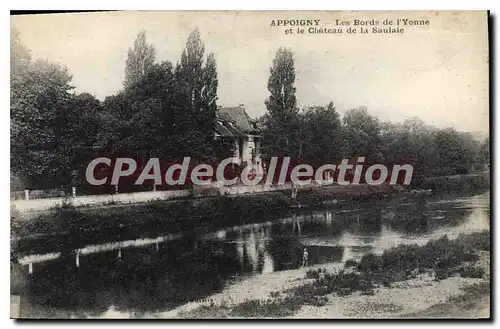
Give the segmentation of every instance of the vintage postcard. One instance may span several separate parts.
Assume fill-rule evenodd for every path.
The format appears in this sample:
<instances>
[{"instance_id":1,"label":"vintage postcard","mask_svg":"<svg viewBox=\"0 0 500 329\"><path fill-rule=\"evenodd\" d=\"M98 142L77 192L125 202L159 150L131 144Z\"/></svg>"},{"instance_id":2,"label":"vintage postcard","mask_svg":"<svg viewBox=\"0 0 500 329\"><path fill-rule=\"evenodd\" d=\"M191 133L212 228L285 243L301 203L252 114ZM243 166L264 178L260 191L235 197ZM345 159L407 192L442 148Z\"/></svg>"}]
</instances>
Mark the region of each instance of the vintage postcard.
<instances>
[{"instance_id":1,"label":"vintage postcard","mask_svg":"<svg viewBox=\"0 0 500 329\"><path fill-rule=\"evenodd\" d=\"M490 140L488 11L127 11L11 15L10 101L11 171L10 233L11 317L17 319L145 319L256 318L333 319L490 318Z\"/></svg>"}]
</instances>

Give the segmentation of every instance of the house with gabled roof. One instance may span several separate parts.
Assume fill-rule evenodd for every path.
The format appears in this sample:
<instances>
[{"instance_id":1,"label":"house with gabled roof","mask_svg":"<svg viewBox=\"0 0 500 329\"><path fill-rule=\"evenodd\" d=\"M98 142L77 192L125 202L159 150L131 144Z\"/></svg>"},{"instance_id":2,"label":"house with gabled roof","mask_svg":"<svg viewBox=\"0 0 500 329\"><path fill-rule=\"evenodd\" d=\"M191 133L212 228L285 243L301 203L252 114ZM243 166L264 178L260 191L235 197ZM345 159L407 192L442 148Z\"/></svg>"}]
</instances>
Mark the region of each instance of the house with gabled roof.
<instances>
[{"instance_id":1,"label":"house with gabled roof","mask_svg":"<svg viewBox=\"0 0 500 329\"><path fill-rule=\"evenodd\" d=\"M242 104L236 107L221 107L217 109L216 131L215 138L230 139L234 144L234 157L237 158L236 164L243 165L251 163L258 165L261 165L260 149L261 137L261 132L245 111L244 105Z\"/></svg>"}]
</instances>

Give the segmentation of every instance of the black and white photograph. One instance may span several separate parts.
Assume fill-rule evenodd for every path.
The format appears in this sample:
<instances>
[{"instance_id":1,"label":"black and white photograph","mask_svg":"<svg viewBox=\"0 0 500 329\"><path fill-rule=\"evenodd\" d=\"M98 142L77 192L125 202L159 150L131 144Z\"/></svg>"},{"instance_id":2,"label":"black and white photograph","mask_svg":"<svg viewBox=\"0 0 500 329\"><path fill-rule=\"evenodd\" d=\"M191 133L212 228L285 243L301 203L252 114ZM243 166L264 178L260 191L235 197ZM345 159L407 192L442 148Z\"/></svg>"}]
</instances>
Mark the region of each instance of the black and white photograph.
<instances>
[{"instance_id":1,"label":"black and white photograph","mask_svg":"<svg viewBox=\"0 0 500 329\"><path fill-rule=\"evenodd\" d=\"M491 319L490 65L489 11L100 11L96 12L20 13L10 15L10 318L15 319Z\"/></svg>"}]
</instances>

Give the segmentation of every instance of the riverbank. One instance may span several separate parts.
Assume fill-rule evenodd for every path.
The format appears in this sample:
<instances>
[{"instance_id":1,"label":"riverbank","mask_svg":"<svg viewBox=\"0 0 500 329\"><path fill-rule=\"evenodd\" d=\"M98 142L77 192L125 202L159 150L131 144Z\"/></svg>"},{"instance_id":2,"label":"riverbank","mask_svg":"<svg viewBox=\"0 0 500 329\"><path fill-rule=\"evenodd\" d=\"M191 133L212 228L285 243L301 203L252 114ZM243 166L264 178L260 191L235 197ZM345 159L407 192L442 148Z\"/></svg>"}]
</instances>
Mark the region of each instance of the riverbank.
<instances>
[{"instance_id":1,"label":"riverbank","mask_svg":"<svg viewBox=\"0 0 500 329\"><path fill-rule=\"evenodd\" d=\"M266 195L278 193L291 195L292 186L288 183L281 185L275 185L267 186L262 185L250 186L216 187L209 186L192 190L179 190L147 192L124 193L105 195L94 195L60 198L25 200L11 200L11 208L20 213L30 217L43 212L49 212L64 206L70 205L83 211L87 210L136 206L153 202L177 202L185 200L191 200L195 202L198 200L219 198L223 196L237 198L237 197L255 195ZM313 196L321 200L321 196L328 198L330 194L335 194L341 199L354 198L358 193L360 198L369 197L377 192L392 191L396 190L400 192L406 189L402 187L396 187L387 185L373 186L364 184L343 186L343 185L320 186L315 184L300 187L299 197L306 195Z\"/></svg>"},{"instance_id":2,"label":"riverbank","mask_svg":"<svg viewBox=\"0 0 500 329\"><path fill-rule=\"evenodd\" d=\"M489 188L489 175L473 176L461 176L438 184L433 180L432 189L411 190L402 186L382 185L377 186L363 185L301 187L295 200L291 198L291 192L285 188L264 192L228 195L199 195L195 197L179 197L175 199L156 199L129 204L117 202L101 205L84 205L70 199L45 211L28 214L19 211L14 204L11 208L11 235L14 240L58 234L74 234L83 235L98 231L116 234L123 228L131 228L139 225L157 231L162 228L168 232L185 232L191 230L198 231L209 223L213 224L216 217L218 229L227 225L244 224L251 222L258 222L260 218L286 215L303 211L332 207L338 204L354 203L364 201L377 201L397 197L414 197L423 194L433 194L437 195L455 192L470 194L478 193ZM117 194L116 197L120 198L124 195Z\"/></svg>"},{"instance_id":3,"label":"riverbank","mask_svg":"<svg viewBox=\"0 0 500 329\"><path fill-rule=\"evenodd\" d=\"M134 236L124 237L127 230L121 231L122 236L99 235L99 232L91 233L87 241L68 239L61 250L57 245L58 235L22 242L22 249L30 255L33 266L33 276L28 276L28 266L24 265L15 276L31 280L11 292L21 294L23 317L89 317L141 317L174 309L192 301L198 301L211 297L245 278L265 273L285 271L299 267L304 245L308 247L310 264L344 263L348 260L359 262L367 253L382 255L384 251L400 245L416 244L421 246L446 234L453 239L464 233L480 232L489 229L489 194L483 194L472 197L455 197L443 199L439 196L411 198L392 198L379 202L350 203L333 209L320 210L255 224L233 226L205 235L181 234L183 238L154 244L160 238L166 238L167 232L144 232L139 226L127 231ZM80 268L75 268L75 256L69 248L77 243L81 244ZM70 252L50 261L44 260L49 252ZM427 220L417 228L407 223L421 222L421 216ZM94 281L93 277L101 284L97 286L87 285ZM253 305L244 305L238 311L245 311ZM20 253L16 252L12 261L17 262ZM282 282L271 291L280 289L286 282ZM350 279L353 283L361 281L357 276ZM298 283L305 284L305 273ZM425 206L420 206L421 200L425 200ZM449 274L443 270L441 277ZM251 293L247 298L251 303Z\"/></svg>"},{"instance_id":4,"label":"riverbank","mask_svg":"<svg viewBox=\"0 0 500 329\"><path fill-rule=\"evenodd\" d=\"M242 195L237 197L222 196L218 197L170 201L158 200L142 204L116 207L110 206L98 209L78 208L68 205L56 208L51 213L44 213L29 219L23 218L13 210L11 214L11 255L16 258L31 254L63 251L69 253L86 245L138 239L136 232L141 231L141 238L157 239L178 234L198 236L230 227L267 222L282 218L298 216L319 210L347 212L360 207L371 207L384 208L401 204L413 203L424 198L423 191L402 191L394 187L383 190L371 187L358 186L349 193L341 193L333 188L300 190L296 200L292 200L288 194L277 192L273 193ZM333 227L348 227L353 219L345 216L335 216L330 220ZM410 216L415 225L422 223L421 215L426 213L426 209L417 207L414 215ZM429 196L435 201L446 200L457 197L454 195L438 195ZM393 225L399 225L398 218L388 219ZM406 220L401 225L414 225ZM159 232L165 233L159 236Z\"/></svg>"},{"instance_id":5,"label":"riverbank","mask_svg":"<svg viewBox=\"0 0 500 329\"><path fill-rule=\"evenodd\" d=\"M359 185L357 186L340 186L305 188L300 190L295 201L290 196L289 191L279 191L231 196L223 196L199 198L187 198L176 200L154 200L138 204L116 207L116 205L95 209L84 207L76 207L70 203L52 208L50 212L43 212L32 218L25 218L15 210L11 210L11 232L15 238L61 233L84 234L93 231L98 231L112 230L115 234L121 228L137 225L144 227L150 227L172 233L193 230L203 230L203 226L212 226L216 217L218 228L227 225L239 225L258 221L263 218L271 218L286 215L290 212L327 207L339 203L368 200L379 200L397 195L402 195L402 190L394 186L377 186Z\"/></svg>"},{"instance_id":6,"label":"riverbank","mask_svg":"<svg viewBox=\"0 0 500 329\"><path fill-rule=\"evenodd\" d=\"M357 264L353 261L345 265L351 269L339 270L338 264L329 264L267 274L254 277L237 283L203 301L189 303L171 311L149 316L157 318L235 318L241 317L272 318L278 317L307 318L382 318L423 317L454 318L458 317L473 318L489 318L489 283L490 271L489 232L482 233L460 236L455 240L441 239L432 241L422 247L410 246L401 246L385 252L381 256L367 255Z\"/></svg>"},{"instance_id":7,"label":"riverbank","mask_svg":"<svg viewBox=\"0 0 500 329\"><path fill-rule=\"evenodd\" d=\"M221 196L238 197L245 195L253 195L279 193L291 194L292 187L290 183L282 185L264 185L246 186L242 185L225 187L216 185L200 187L190 190L146 191L142 192L109 194L105 195L86 195L63 198L64 197L29 200L11 200L11 208L26 218L36 217L39 213L48 212L66 205L70 205L83 211L90 209L124 208L154 201L169 202L175 202L181 200L194 200L206 198L216 198ZM392 193L396 191L402 194L418 191L432 191L432 193L458 193L473 194L490 187L490 176L488 172L478 174L432 177L416 180L409 186L395 186L383 185L371 186L366 184L321 186L314 183L300 187L301 195L308 194L310 198L314 196L318 202L333 198L329 194L335 194L335 199L342 200L348 199L380 197L377 192L387 192Z\"/></svg>"}]
</instances>

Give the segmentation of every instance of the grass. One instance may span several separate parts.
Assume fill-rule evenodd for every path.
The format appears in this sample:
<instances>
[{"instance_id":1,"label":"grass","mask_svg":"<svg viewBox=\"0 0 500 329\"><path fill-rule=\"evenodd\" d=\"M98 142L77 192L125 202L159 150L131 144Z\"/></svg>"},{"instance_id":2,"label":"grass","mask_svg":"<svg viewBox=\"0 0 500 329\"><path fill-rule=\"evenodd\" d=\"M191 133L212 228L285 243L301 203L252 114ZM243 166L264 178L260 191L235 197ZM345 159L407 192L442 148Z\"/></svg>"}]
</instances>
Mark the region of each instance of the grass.
<instances>
[{"instance_id":1,"label":"grass","mask_svg":"<svg viewBox=\"0 0 500 329\"><path fill-rule=\"evenodd\" d=\"M475 283L462 287L461 289L463 293L449 298L447 302L450 302L464 305L467 310L475 306L478 300L487 295L490 295L490 281L483 281L481 282Z\"/></svg>"},{"instance_id":2,"label":"grass","mask_svg":"<svg viewBox=\"0 0 500 329\"><path fill-rule=\"evenodd\" d=\"M19 214L13 209L11 213L11 232L14 237L21 238L31 236L50 236L60 234L69 235L71 240L75 243L95 237L97 232L99 236L115 236L120 233L121 229L130 232L136 227L140 227L143 232L197 233L201 234L226 227L271 220L290 215L294 204L290 197L289 192L275 192L262 194L242 195L236 197L222 196L198 199L179 199L174 202L167 200L152 200L146 203L130 205L124 208L118 207L102 208L97 211L76 207L69 202L65 202L60 206L55 207L49 212L43 213L34 218L21 220ZM314 208L329 206L322 202L329 199L341 199L342 195L332 193L326 189L319 190L301 190L297 202L305 206L303 211L309 211ZM53 247L64 247L65 237L58 237L51 242ZM367 191L363 197L368 198L377 196L378 191ZM24 249L15 247L18 252L22 253ZM345 199L353 201L346 194ZM344 225L339 221L335 225ZM80 246L72 245L75 249Z\"/></svg>"},{"instance_id":3,"label":"grass","mask_svg":"<svg viewBox=\"0 0 500 329\"><path fill-rule=\"evenodd\" d=\"M189 311L180 313L179 316L185 318L211 318L218 317L255 318L284 317L292 315L298 311L303 305L324 306L328 300L325 296L316 296L317 290L311 285L306 285L300 287L290 295L283 297L279 296L265 300L260 300L254 299L245 301L236 305L230 306L225 304L217 305L212 304L208 305L203 305Z\"/></svg>"},{"instance_id":4,"label":"grass","mask_svg":"<svg viewBox=\"0 0 500 329\"><path fill-rule=\"evenodd\" d=\"M111 229L121 226L153 226L156 232L158 228L170 231L188 231L213 226L214 222L221 227L229 225L242 224L286 216L291 212L294 204L299 203L309 210L329 206L325 201L332 200L340 200L345 202L378 199L387 196L393 192L397 194L397 189L388 186L383 193L380 189L364 188L360 191L351 191L339 192L326 188L306 189L300 190L296 200L290 199L290 191L278 191L271 193L262 193L233 197L222 195L206 198L194 198L180 197L173 202L169 200L153 200L139 204L132 204L125 207L102 208L95 212L84 207L72 205L69 198L60 206L53 207L50 212L43 213L36 217L23 221L23 225L19 227L13 224L12 231L17 236L25 236L39 234L52 234L56 232L68 232L79 234L83 232ZM15 222L18 214L11 214L11 223ZM117 204L113 200L108 205Z\"/></svg>"},{"instance_id":5,"label":"grass","mask_svg":"<svg viewBox=\"0 0 500 329\"><path fill-rule=\"evenodd\" d=\"M435 304L422 311L405 315L408 318L425 318L458 319L456 318L472 319L487 318L490 314L490 312L484 312L486 309L491 308L490 299L490 281L481 281L461 287L462 293L460 294L449 297L446 302Z\"/></svg>"},{"instance_id":6,"label":"grass","mask_svg":"<svg viewBox=\"0 0 500 329\"><path fill-rule=\"evenodd\" d=\"M368 301L368 302L357 303L346 309L344 315L350 315L350 316L362 314L367 317L370 313L389 313L394 314L402 311L403 309L402 307L393 303L389 303L373 302Z\"/></svg>"},{"instance_id":7,"label":"grass","mask_svg":"<svg viewBox=\"0 0 500 329\"><path fill-rule=\"evenodd\" d=\"M386 250L380 256L370 253L363 256L354 272L342 271L337 274L324 273L324 279L312 272L306 277L315 279L315 285L325 285L330 292L335 292L340 295L350 294L355 291L369 291L378 286L390 286L393 282L403 281L414 277L420 273L429 272L434 272L437 280L441 280L454 275L459 275L463 277L482 278L484 274L484 269L469 264L479 259L477 251L490 250L489 238L491 234L487 231L465 235L461 235L456 239L449 239L445 236L439 239L430 241L423 246L413 245L403 245ZM353 263L349 261L349 266Z\"/></svg>"},{"instance_id":8,"label":"grass","mask_svg":"<svg viewBox=\"0 0 500 329\"><path fill-rule=\"evenodd\" d=\"M490 282L486 281L481 281L483 282L474 283L463 287L460 289L464 292L462 294L450 297L448 301L455 302L462 302L479 297L490 294Z\"/></svg>"},{"instance_id":9,"label":"grass","mask_svg":"<svg viewBox=\"0 0 500 329\"><path fill-rule=\"evenodd\" d=\"M343 189L335 188L330 190L328 187L322 188L310 188L299 190L297 197L297 203L308 205L321 205L330 200L336 200L352 202L371 200L380 200L388 197L392 195L396 195L401 193L401 190L395 186L389 185L376 187L374 186L352 185Z\"/></svg>"},{"instance_id":10,"label":"grass","mask_svg":"<svg viewBox=\"0 0 500 329\"><path fill-rule=\"evenodd\" d=\"M178 317L181 318L195 319L198 318L224 318L228 316L229 309L224 306L206 305L202 305L193 310L181 312L179 312Z\"/></svg>"},{"instance_id":11,"label":"grass","mask_svg":"<svg viewBox=\"0 0 500 329\"><path fill-rule=\"evenodd\" d=\"M182 197L175 201L169 200L154 200L141 204L136 204L125 207L99 209L99 212L90 212L84 208L74 207L69 201L29 220L23 220L23 225L18 225L20 215L11 211L11 230L14 235L20 237L38 234L52 234L56 232L69 232L78 235L91 231L108 230L116 231L115 228L121 226L135 226L150 227L154 232L164 228L170 232L184 232L192 230L205 230L216 225L220 228L229 225L244 224L265 219L267 220L288 215L294 203L291 199L289 191L247 195L241 195L237 197L219 196L209 198L193 199ZM325 188L305 189L299 191L296 202L304 206L307 210L326 207L329 200L334 200L346 202L356 202L366 200L378 200L393 195L401 194L401 190L396 186L386 186L383 190L372 187L354 186L352 191ZM481 176L464 176L464 178L452 180L453 184L463 181L472 186L487 186L488 180ZM437 185L429 187L438 190L444 189ZM431 180L432 184L438 184L440 180ZM116 204L112 200L109 205ZM451 184L448 180L444 183Z\"/></svg>"},{"instance_id":12,"label":"grass","mask_svg":"<svg viewBox=\"0 0 500 329\"><path fill-rule=\"evenodd\" d=\"M458 272L461 277L468 278L483 278L485 274L485 272L483 268L475 266L469 265L467 266L461 267L458 271Z\"/></svg>"},{"instance_id":13,"label":"grass","mask_svg":"<svg viewBox=\"0 0 500 329\"><path fill-rule=\"evenodd\" d=\"M463 175L451 178L447 177L434 177L426 179L420 184L415 187L422 189L431 189L436 192L441 192L450 193L455 192L472 193L476 193L490 188L490 174L479 174L477 175Z\"/></svg>"},{"instance_id":14,"label":"grass","mask_svg":"<svg viewBox=\"0 0 500 329\"><path fill-rule=\"evenodd\" d=\"M290 200L285 194L275 193L271 195L263 195L241 196L234 198L223 196L209 199L183 200L175 202L156 200L138 205L133 205L124 209L116 208L100 209L98 213L90 213L66 203L53 209L51 213L44 213L34 218L24 221L22 225L17 225L19 214L11 212L12 231L18 236L24 236L36 234L51 234L62 231L71 232L77 234L87 231L113 229L122 226L140 225L144 227L151 227L155 230L163 228L170 232L187 231L197 229L201 229L208 224L212 224L214 218L218 218L217 225L229 224L233 225L257 220L266 216L271 217L286 214L290 204Z\"/></svg>"},{"instance_id":15,"label":"grass","mask_svg":"<svg viewBox=\"0 0 500 329\"><path fill-rule=\"evenodd\" d=\"M249 300L239 304L232 308L229 314L232 317L241 317L245 318L256 317L262 318L271 317L283 317L291 315L297 310L296 306L288 304L289 299L276 299L274 300L269 300L265 301L257 300Z\"/></svg>"}]
</instances>

